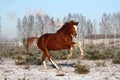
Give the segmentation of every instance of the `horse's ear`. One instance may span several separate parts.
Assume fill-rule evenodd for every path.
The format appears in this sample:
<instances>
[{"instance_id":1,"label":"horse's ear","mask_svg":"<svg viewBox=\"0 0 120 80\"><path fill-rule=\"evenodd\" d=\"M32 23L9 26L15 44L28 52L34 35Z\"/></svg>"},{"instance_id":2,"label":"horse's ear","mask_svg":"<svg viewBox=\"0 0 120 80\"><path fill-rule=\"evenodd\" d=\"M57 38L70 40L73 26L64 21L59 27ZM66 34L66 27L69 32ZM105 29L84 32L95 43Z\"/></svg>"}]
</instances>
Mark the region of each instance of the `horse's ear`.
<instances>
[{"instance_id":1,"label":"horse's ear","mask_svg":"<svg viewBox=\"0 0 120 80\"><path fill-rule=\"evenodd\" d=\"M76 22L76 25L80 24L78 23L80 22Z\"/></svg>"}]
</instances>

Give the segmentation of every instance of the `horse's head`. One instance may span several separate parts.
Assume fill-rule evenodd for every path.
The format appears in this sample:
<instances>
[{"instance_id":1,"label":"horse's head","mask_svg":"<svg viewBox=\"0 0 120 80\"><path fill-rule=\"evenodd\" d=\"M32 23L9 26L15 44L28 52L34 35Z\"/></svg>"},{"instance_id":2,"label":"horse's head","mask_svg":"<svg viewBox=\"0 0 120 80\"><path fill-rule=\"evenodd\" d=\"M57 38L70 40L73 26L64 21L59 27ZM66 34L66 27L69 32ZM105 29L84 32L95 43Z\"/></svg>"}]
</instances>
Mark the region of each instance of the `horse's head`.
<instances>
[{"instance_id":1,"label":"horse's head","mask_svg":"<svg viewBox=\"0 0 120 80\"><path fill-rule=\"evenodd\" d=\"M66 22L57 32L65 32L63 33L71 35L72 34L75 38L77 35L77 28L78 30L77 26L79 22L69 21L70 22Z\"/></svg>"},{"instance_id":2,"label":"horse's head","mask_svg":"<svg viewBox=\"0 0 120 80\"><path fill-rule=\"evenodd\" d=\"M68 21L68 31L67 29L68 33L69 33L73 35L75 38L77 35L77 33L78 27L77 27L79 22L70 21L69 23Z\"/></svg>"}]
</instances>

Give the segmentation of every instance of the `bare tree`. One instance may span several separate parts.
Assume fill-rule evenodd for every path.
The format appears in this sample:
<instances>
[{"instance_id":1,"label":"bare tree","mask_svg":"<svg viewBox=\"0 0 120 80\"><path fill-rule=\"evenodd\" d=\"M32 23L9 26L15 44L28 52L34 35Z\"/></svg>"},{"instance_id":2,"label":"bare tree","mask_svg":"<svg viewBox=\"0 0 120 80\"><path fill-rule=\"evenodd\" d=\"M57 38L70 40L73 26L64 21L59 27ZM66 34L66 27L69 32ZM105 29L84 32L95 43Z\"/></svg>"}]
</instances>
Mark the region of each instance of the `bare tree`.
<instances>
[{"instance_id":1,"label":"bare tree","mask_svg":"<svg viewBox=\"0 0 120 80\"><path fill-rule=\"evenodd\" d=\"M51 27L51 31L52 33L56 30L54 30L56 26L55 27L55 22L53 18L52 18L50 23Z\"/></svg>"},{"instance_id":2,"label":"bare tree","mask_svg":"<svg viewBox=\"0 0 120 80\"><path fill-rule=\"evenodd\" d=\"M29 15L28 20L28 33L30 33L29 37L35 36L35 25L34 16L33 15Z\"/></svg>"},{"instance_id":3,"label":"bare tree","mask_svg":"<svg viewBox=\"0 0 120 80\"><path fill-rule=\"evenodd\" d=\"M93 25L90 19L89 21L88 19L87 24L87 30L86 28L87 32L88 37L89 36L93 34Z\"/></svg>"},{"instance_id":4,"label":"bare tree","mask_svg":"<svg viewBox=\"0 0 120 80\"><path fill-rule=\"evenodd\" d=\"M79 37L83 39L85 38L86 34L87 30L86 32L87 26L86 18L81 14L79 20L79 28L78 29L80 37L79 35Z\"/></svg>"},{"instance_id":5,"label":"bare tree","mask_svg":"<svg viewBox=\"0 0 120 80\"><path fill-rule=\"evenodd\" d=\"M43 17L41 15L37 14L36 17L36 36L38 37L43 34L44 34L44 26Z\"/></svg>"},{"instance_id":6,"label":"bare tree","mask_svg":"<svg viewBox=\"0 0 120 80\"><path fill-rule=\"evenodd\" d=\"M51 18L47 15L48 16L44 16L44 29L45 33L51 33L52 31L51 22Z\"/></svg>"},{"instance_id":7,"label":"bare tree","mask_svg":"<svg viewBox=\"0 0 120 80\"><path fill-rule=\"evenodd\" d=\"M1 15L0 17L0 38L1 36Z\"/></svg>"},{"instance_id":8,"label":"bare tree","mask_svg":"<svg viewBox=\"0 0 120 80\"><path fill-rule=\"evenodd\" d=\"M21 43L23 36L21 35L23 35L22 31L22 27L21 20L22 19L18 18L17 25L18 37L18 39Z\"/></svg>"},{"instance_id":9,"label":"bare tree","mask_svg":"<svg viewBox=\"0 0 120 80\"><path fill-rule=\"evenodd\" d=\"M23 38L22 39L23 43L26 42L27 39L29 38L30 34L28 30L28 20L26 16L25 15L22 21L22 32L23 36L22 34Z\"/></svg>"},{"instance_id":10,"label":"bare tree","mask_svg":"<svg viewBox=\"0 0 120 80\"><path fill-rule=\"evenodd\" d=\"M118 23L117 33L120 34L120 11L117 15Z\"/></svg>"},{"instance_id":11,"label":"bare tree","mask_svg":"<svg viewBox=\"0 0 120 80\"><path fill-rule=\"evenodd\" d=\"M62 21L61 23L59 19L55 19L51 22L55 25L54 26L52 29L54 33L55 32L59 29L60 29L61 25L62 27Z\"/></svg>"}]
</instances>

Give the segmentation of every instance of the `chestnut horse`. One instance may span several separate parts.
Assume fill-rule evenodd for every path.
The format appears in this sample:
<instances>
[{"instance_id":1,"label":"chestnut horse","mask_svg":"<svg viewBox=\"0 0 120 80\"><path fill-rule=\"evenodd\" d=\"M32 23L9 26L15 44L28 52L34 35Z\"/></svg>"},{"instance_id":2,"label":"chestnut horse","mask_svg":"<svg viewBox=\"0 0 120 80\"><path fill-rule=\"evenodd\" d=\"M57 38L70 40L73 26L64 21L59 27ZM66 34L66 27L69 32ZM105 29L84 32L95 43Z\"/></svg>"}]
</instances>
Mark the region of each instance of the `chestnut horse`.
<instances>
[{"instance_id":1,"label":"chestnut horse","mask_svg":"<svg viewBox=\"0 0 120 80\"><path fill-rule=\"evenodd\" d=\"M55 33L48 33L44 34L40 37L39 38L33 37L32 36L29 40L28 38L28 43L26 47L27 47L27 51L29 48L29 44L35 40L37 40L37 47L43 51L42 61L45 69L47 69L46 63L45 61L47 57L49 61L58 69L60 69L57 65L52 59L50 55L49 51L61 50L66 49L70 49L70 55L68 56L72 56L72 49L74 46L78 46L79 47L81 52L81 56L83 56L83 50L79 41L77 44L76 42L73 42L72 38L73 38L72 36L76 37L77 35L77 28L78 22L71 21L67 22Z\"/></svg>"}]
</instances>

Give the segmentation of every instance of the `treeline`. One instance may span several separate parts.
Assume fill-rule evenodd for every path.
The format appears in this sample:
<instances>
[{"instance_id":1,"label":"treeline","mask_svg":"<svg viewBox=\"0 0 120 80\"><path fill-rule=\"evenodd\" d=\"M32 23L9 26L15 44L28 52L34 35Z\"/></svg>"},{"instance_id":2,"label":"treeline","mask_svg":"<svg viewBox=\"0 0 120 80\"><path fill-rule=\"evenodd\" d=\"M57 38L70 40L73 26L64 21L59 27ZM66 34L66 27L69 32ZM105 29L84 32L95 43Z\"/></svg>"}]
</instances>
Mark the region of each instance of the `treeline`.
<instances>
[{"instance_id":1,"label":"treeline","mask_svg":"<svg viewBox=\"0 0 120 80\"><path fill-rule=\"evenodd\" d=\"M24 15L23 19L18 18L17 26L19 39L20 41L23 40L21 41L25 40L30 37L35 36L33 37L38 37L45 33L50 33L55 31L60 27L60 23L59 19L57 19L55 20L47 15L41 16L43 15L38 14L34 16L33 15L25 16Z\"/></svg>"},{"instance_id":2,"label":"treeline","mask_svg":"<svg viewBox=\"0 0 120 80\"><path fill-rule=\"evenodd\" d=\"M78 38L80 39L84 39L85 37L86 36L99 34L106 35L106 39L107 37L107 35L111 35L111 34L115 36L116 34L120 34L120 12L116 13L110 14L103 13L102 17L100 22L95 21L97 20L92 20L88 19L84 16L81 14L70 14L70 13L66 16L65 16L61 22L59 19L55 19L47 15L40 15L40 14L24 16L22 19L18 18L17 27L18 31L19 41L22 41L27 39L28 38L33 36L38 37L45 33L52 33L57 31L64 23L64 22L72 20L77 21L79 21L78 30L78 34L79 34Z\"/></svg>"}]
</instances>

